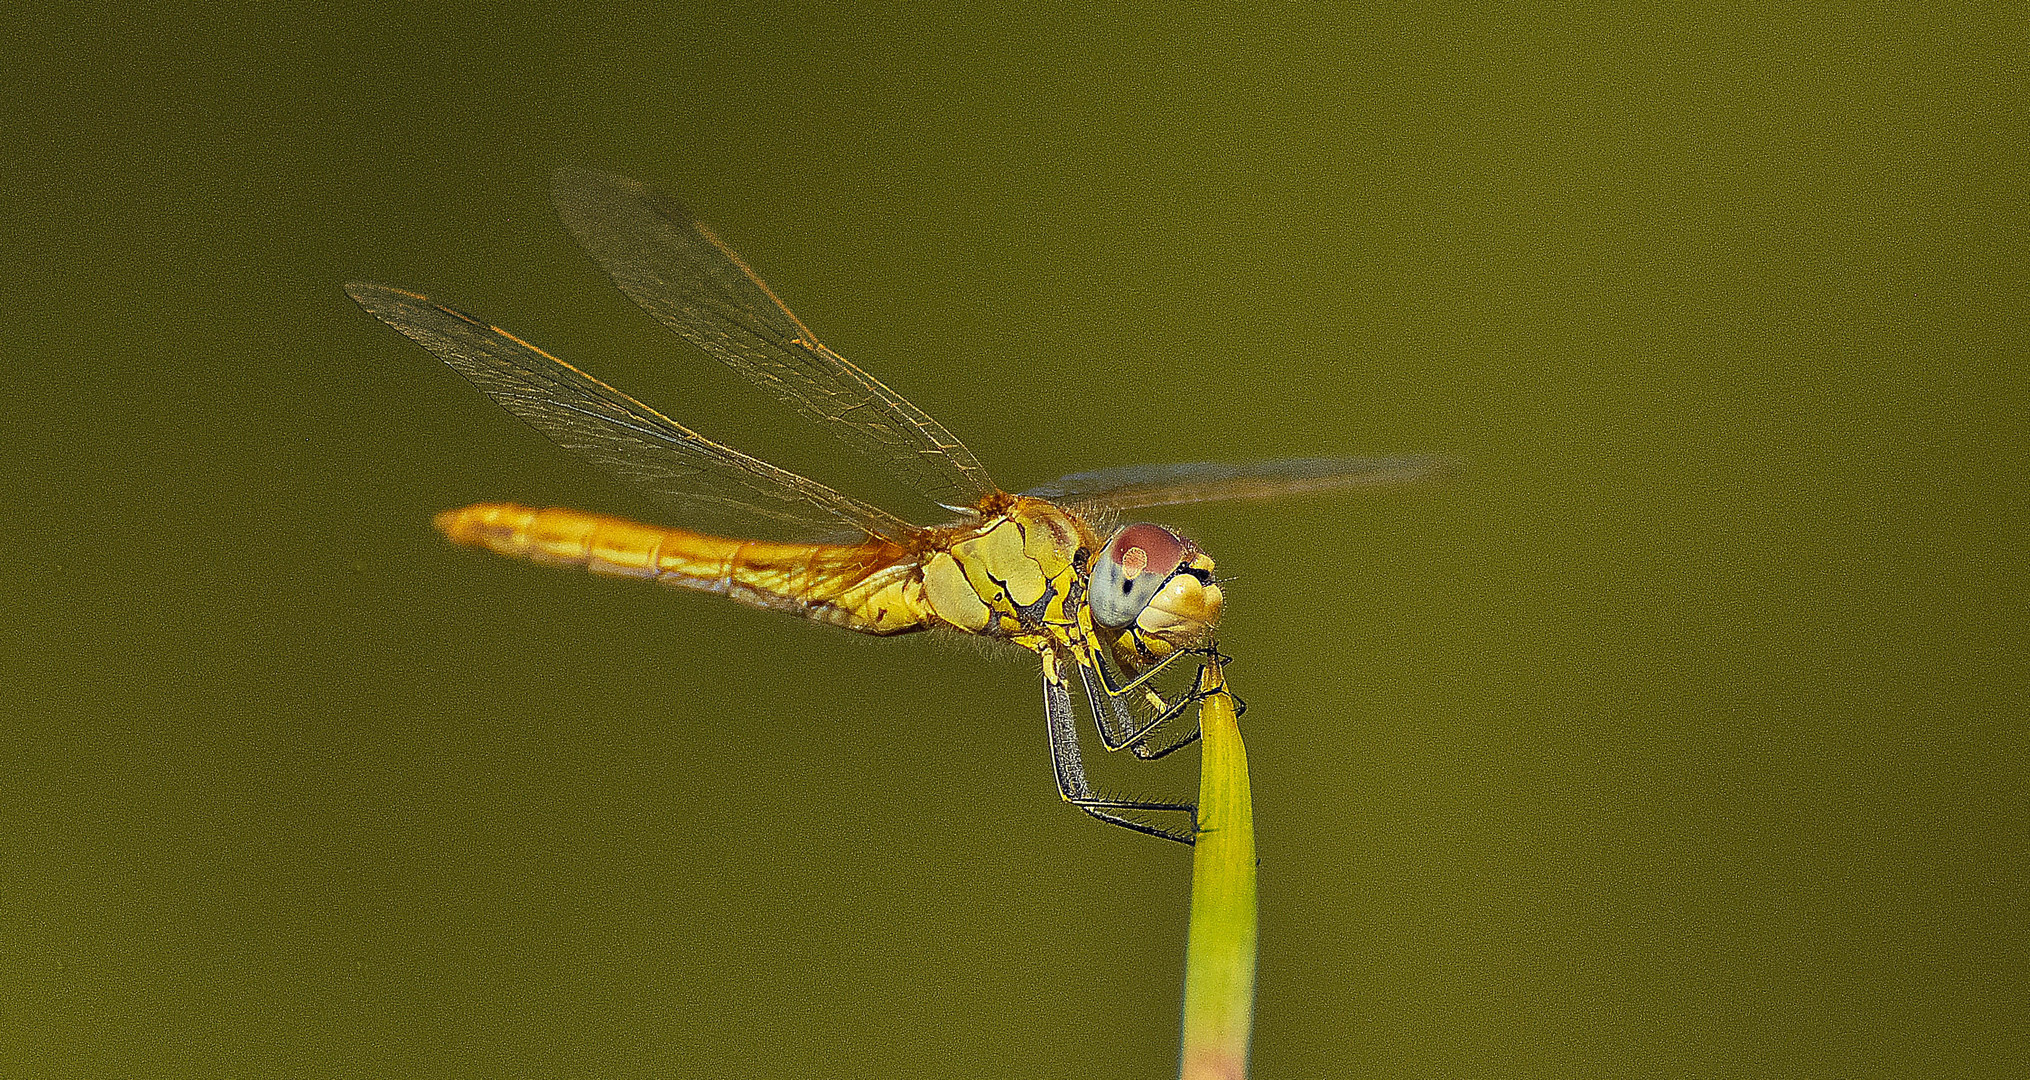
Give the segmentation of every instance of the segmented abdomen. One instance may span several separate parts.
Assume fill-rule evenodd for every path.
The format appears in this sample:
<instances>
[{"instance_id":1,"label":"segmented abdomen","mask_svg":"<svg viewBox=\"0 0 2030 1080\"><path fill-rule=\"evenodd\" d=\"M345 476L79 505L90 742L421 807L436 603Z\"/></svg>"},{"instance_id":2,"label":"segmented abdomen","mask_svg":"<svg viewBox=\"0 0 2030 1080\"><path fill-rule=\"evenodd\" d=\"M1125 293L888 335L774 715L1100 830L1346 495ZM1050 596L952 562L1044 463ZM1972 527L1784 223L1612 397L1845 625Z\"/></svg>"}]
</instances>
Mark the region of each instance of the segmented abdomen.
<instances>
[{"instance_id":1,"label":"segmented abdomen","mask_svg":"<svg viewBox=\"0 0 2030 1080\"><path fill-rule=\"evenodd\" d=\"M888 635L927 628L929 620L918 563L907 549L879 539L856 545L796 544L726 538L561 508L536 509L512 504L478 504L437 514L435 526L454 542L542 563L581 567L595 573L652 580L669 585L723 595L760 608L783 611L865 633Z\"/></svg>"}]
</instances>

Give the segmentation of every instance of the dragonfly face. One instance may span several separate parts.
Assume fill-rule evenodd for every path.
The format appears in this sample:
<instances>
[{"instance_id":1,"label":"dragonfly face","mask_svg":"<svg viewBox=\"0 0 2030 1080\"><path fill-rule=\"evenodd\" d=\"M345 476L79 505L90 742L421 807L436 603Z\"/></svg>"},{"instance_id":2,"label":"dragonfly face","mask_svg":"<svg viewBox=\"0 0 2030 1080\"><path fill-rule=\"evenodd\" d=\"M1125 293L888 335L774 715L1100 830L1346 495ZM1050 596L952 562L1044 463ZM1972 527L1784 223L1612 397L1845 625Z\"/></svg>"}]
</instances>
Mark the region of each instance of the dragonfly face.
<instances>
[{"instance_id":1,"label":"dragonfly face","mask_svg":"<svg viewBox=\"0 0 2030 1080\"><path fill-rule=\"evenodd\" d=\"M482 503L437 515L438 528L454 541L510 555L708 592L870 634L890 635L941 627L1009 642L1039 656L1054 773L1063 798L1102 820L1188 843L1194 836L1190 804L1104 797L1085 778L1072 685L1075 678L1104 747L1154 759L1190 743L1198 734L1174 724L1205 691L1206 668L1198 664L1187 689L1159 691L1156 681L1182 657L1209 656L1223 603L1212 560L1185 538L1159 525L1133 523L1100 540L1089 521L1130 508L1337 490L1414 480L1433 471L1430 460L1309 458L1234 465L1211 463L1105 470L1070 476L1020 495L1001 491L971 452L936 420L821 343L750 269L680 205L624 177L566 168L554 179L557 208L577 240L628 296L668 328L870 457L935 505L965 509L958 521L928 528L712 441L512 334L412 292L359 282L346 287L358 304L434 353L514 415L695 521L734 516L816 536L848 528L863 537L858 543L784 542L721 536L564 509ZM1150 817L1178 814L1186 825L1156 824Z\"/></svg>"},{"instance_id":2,"label":"dragonfly face","mask_svg":"<svg viewBox=\"0 0 2030 1080\"><path fill-rule=\"evenodd\" d=\"M1136 672L1160 663L1178 650L1193 648L1209 638L1223 608L1223 594L1214 581L1214 562L1191 541L1161 525L1136 523L1117 530L1102 548L1090 575L1087 602L1096 625L1112 634L1116 661Z\"/></svg>"}]
</instances>

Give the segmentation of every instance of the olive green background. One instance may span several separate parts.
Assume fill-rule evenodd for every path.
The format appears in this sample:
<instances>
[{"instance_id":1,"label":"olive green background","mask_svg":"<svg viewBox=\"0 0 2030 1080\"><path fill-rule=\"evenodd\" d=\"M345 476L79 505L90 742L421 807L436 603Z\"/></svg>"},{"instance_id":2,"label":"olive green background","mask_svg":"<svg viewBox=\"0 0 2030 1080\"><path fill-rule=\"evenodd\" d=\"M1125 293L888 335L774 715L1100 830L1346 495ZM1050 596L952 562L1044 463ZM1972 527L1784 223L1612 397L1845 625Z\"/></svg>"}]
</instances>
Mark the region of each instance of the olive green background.
<instances>
[{"instance_id":1,"label":"olive green background","mask_svg":"<svg viewBox=\"0 0 2030 1080\"><path fill-rule=\"evenodd\" d=\"M2022 13L1764 12L1756 6L1601 10L1267 7L1213 20L1163 8L1098 15L1010 7L673 11L589 2L547 12L476 5L49 8L6 15L0 542L0 1075L30 1077L1149 1077L1173 1072L1189 858L1183 850L1090 822L1055 799L1031 665L964 645L857 638L716 601L453 551L427 528L436 509L494 499L654 515L640 498L521 427L338 291L353 277L419 288L507 325L712 435L872 498L893 495L797 418L653 326L574 250L547 206L548 173L571 162L645 178L692 202L832 344L948 423L1012 489L1101 464L1322 454L1442 452L1459 475L1421 492L1171 511L1235 579L1223 632L1255 770L1263 920L1257 1076L2008 1076L2030 1069L2025 380L2030 56ZM1191 773L1106 765L1118 786L1189 788Z\"/></svg>"}]
</instances>

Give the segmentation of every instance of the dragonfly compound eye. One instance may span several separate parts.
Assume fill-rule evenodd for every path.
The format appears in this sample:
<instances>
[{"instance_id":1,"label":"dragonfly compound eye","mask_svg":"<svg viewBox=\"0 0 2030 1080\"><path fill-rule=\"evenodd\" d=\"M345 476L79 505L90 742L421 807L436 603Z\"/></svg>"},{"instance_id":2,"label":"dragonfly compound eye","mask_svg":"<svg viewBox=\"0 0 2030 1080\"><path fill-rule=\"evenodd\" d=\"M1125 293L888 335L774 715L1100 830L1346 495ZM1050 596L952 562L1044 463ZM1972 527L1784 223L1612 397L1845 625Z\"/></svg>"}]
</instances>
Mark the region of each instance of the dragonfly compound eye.
<instances>
[{"instance_id":1,"label":"dragonfly compound eye","mask_svg":"<svg viewBox=\"0 0 2030 1080\"><path fill-rule=\"evenodd\" d=\"M1122 527L1107 541L1093 567L1088 589L1088 603L1097 622L1114 630L1132 625L1193 550L1191 543L1167 529L1154 524L1140 523Z\"/></svg>"}]
</instances>

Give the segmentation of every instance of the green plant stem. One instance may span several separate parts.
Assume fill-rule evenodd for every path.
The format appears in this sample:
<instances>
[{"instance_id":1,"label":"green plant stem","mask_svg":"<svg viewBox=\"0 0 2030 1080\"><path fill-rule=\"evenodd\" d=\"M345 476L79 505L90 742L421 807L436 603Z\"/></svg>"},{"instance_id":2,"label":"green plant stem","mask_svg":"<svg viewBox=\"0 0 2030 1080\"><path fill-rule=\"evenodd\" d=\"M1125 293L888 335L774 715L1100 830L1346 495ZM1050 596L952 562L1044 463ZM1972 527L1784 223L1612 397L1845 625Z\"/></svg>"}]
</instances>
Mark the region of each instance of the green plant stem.
<instances>
[{"instance_id":1,"label":"green plant stem","mask_svg":"<svg viewBox=\"0 0 2030 1080\"><path fill-rule=\"evenodd\" d=\"M1217 664L1210 666L1209 677L1218 689L1200 704L1203 753L1183 1007L1180 1074L1183 1080L1238 1080L1245 1076L1252 1015L1257 939L1256 865L1246 752L1237 726L1234 705Z\"/></svg>"}]
</instances>

